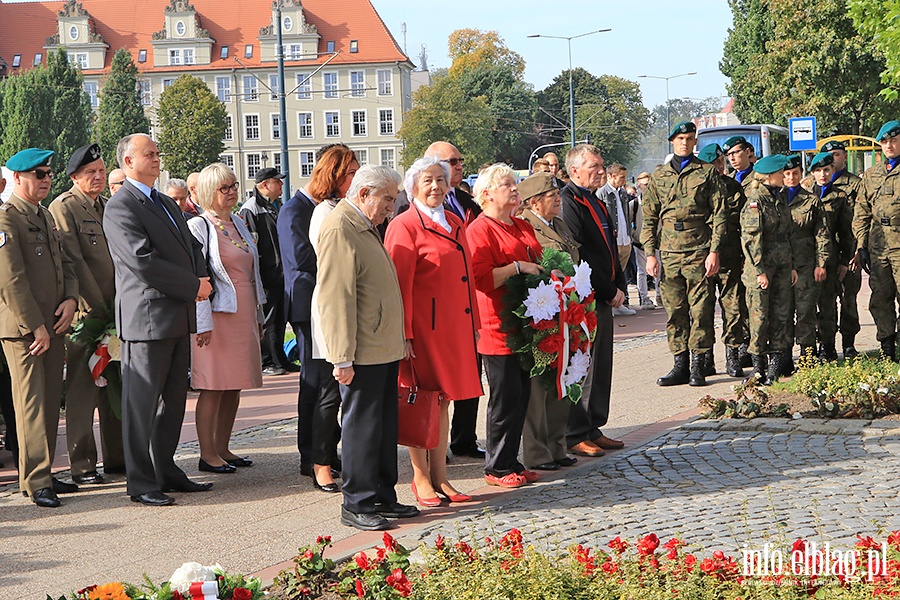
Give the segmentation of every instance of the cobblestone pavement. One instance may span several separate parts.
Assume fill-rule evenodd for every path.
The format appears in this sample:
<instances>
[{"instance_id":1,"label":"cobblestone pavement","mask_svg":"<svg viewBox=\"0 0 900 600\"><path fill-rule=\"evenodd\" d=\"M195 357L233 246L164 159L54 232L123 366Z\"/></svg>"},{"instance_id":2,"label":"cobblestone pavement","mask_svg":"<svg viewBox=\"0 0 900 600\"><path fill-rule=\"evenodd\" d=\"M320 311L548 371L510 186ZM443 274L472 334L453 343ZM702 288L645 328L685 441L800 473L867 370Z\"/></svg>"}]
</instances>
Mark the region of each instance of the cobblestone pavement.
<instances>
[{"instance_id":1,"label":"cobblestone pavement","mask_svg":"<svg viewBox=\"0 0 900 600\"><path fill-rule=\"evenodd\" d=\"M419 540L431 541L437 533L480 539L518 526L529 543L562 549L576 542L599 548L618 535L632 540L651 532L663 539L674 535L708 550L718 549L739 554L744 545L757 550L766 542L789 543L800 537L849 549L859 533L871 535L900 528L900 517L897 513L900 478L900 422L758 419L750 421L695 421L655 439L643 446L620 452L581 467L573 476L531 486L494 500L486 519L483 511L460 515L448 532L448 523L438 523L419 531L407 545L414 548Z\"/></svg>"}]
</instances>

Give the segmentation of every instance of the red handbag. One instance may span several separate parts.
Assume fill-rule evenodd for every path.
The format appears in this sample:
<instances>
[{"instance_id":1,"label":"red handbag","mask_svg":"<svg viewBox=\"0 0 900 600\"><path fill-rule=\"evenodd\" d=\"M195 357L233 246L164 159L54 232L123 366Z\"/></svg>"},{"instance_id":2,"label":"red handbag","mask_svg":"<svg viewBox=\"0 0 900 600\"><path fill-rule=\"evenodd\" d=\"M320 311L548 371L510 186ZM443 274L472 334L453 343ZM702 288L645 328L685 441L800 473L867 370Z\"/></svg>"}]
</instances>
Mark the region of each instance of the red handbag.
<instances>
[{"instance_id":1,"label":"red handbag","mask_svg":"<svg viewBox=\"0 0 900 600\"><path fill-rule=\"evenodd\" d=\"M400 375L398 381L398 444L410 447L426 449L432 449L438 447L440 434L440 409L439 402L444 398L441 392L420 389L418 379L414 365L411 360L401 360L400 365Z\"/></svg>"}]
</instances>

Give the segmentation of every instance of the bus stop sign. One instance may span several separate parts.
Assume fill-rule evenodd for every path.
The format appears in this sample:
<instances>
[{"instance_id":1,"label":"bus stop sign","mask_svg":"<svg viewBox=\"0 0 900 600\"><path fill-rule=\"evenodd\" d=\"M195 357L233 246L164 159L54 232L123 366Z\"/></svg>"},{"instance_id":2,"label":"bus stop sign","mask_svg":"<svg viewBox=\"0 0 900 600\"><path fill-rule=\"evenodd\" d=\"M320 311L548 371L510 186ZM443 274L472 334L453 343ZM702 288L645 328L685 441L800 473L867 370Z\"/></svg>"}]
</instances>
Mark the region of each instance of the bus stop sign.
<instances>
[{"instance_id":1,"label":"bus stop sign","mask_svg":"<svg viewBox=\"0 0 900 600\"><path fill-rule=\"evenodd\" d=\"M789 131L789 147L790 151L812 151L816 150L817 131L815 116L808 117L790 118L788 127Z\"/></svg>"}]
</instances>

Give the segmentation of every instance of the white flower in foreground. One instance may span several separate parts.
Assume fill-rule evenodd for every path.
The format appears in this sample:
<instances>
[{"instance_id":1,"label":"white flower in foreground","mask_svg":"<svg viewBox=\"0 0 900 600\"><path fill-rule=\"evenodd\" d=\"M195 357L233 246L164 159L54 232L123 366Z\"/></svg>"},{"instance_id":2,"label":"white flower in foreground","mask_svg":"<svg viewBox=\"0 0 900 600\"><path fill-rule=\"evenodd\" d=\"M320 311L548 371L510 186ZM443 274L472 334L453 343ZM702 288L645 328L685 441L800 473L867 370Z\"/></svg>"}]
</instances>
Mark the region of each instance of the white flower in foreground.
<instances>
[{"instance_id":1,"label":"white flower in foreground","mask_svg":"<svg viewBox=\"0 0 900 600\"><path fill-rule=\"evenodd\" d=\"M825 406L826 410L831 411L833 411L835 407L834 403L830 402L826 402L824 406Z\"/></svg>"},{"instance_id":2,"label":"white flower in foreground","mask_svg":"<svg viewBox=\"0 0 900 600\"><path fill-rule=\"evenodd\" d=\"M536 322L552 319L559 311L559 296L557 291L552 285L542 282L536 287L529 290L528 296L523 303L526 308L526 316L530 317Z\"/></svg>"},{"instance_id":3,"label":"white flower in foreground","mask_svg":"<svg viewBox=\"0 0 900 600\"><path fill-rule=\"evenodd\" d=\"M575 290L581 301L593 292L590 279L591 273L591 267L585 262L583 261L575 266L575 273L572 280L575 286Z\"/></svg>"},{"instance_id":4,"label":"white flower in foreground","mask_svg":"<svg viewBox=\"0 0 900 600\"><path fill-rule=\"evenodd\" d=\"M179 567L172 575L169 580L170 585L172 589L176 589L183 595L190 596L190 587L193 582L214 581L216 578L212 568L207 567L195 562L188 562Z\"/></svg>"},{"instance_id":5,"label":"white flower in foreground","mask_svg":"<svg viewBox=\"0 0 900 600\"><path fill-rule=\"evenodd\" d=\"M795 420L802 419L803 417L803 415L799 412L795 412L794 414L793 412L792 418Z\"/></svg>"},{"instance_id":6,"label":"white flower in foreground","mask_svg":"<svg viewBox=\"0 0 900 600\"><path fill-rule=\"evenodd\" d=\"M564 383L566 387L580 382L586 377L590 364L590 355L578 350L571 358L568 367L564 376Z\"/></svg>"},{"instance_id":7,"label":"white flower in foreground","mask_svg":"<svg viewBox=\"0 0 900 600\"><path fill-rule=\"evenodd\" d=\"M871 389L870 388L869 384L865 383L859 383L858 386L859 389L863 391L868 391Z\"/></svg>"},{"instance_id":8,"label":"white flower in foreground","mask_svg":"<svg viewBox=\"0 0 900 600\"><path fill-rule=\"evenodd\" d=\"M877 389L876 392L881 395L887 395L889 391L887 387L882 386Z\"/></svg>"}]
</instances>

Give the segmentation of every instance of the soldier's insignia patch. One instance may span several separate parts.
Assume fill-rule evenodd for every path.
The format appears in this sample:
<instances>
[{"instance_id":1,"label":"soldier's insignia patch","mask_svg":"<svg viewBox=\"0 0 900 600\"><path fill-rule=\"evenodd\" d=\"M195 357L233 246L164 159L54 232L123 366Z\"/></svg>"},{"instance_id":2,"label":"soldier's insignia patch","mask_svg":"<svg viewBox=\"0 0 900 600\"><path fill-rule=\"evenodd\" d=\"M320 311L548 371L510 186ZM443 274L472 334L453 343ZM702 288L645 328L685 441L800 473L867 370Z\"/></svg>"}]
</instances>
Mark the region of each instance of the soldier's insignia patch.
<instances>
[{"instance_id":1,"label":"soldier's insignia patch","mask_svg":"<svg viewBox=\"0 0 900 600\"><path fill-rule=\"evenodd\" d=\"M6 232L0 232L0 247L4 246L7 240L7 236Z\"/></svg>"}]
</instances>

